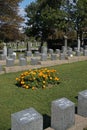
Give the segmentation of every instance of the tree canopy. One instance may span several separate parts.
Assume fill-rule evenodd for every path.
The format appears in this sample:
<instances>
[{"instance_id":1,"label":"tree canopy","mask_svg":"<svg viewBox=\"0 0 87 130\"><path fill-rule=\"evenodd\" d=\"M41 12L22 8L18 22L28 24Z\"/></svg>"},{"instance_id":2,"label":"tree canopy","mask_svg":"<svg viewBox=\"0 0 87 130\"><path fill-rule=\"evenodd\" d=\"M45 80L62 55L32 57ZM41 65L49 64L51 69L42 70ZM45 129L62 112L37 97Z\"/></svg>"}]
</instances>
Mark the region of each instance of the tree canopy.
<instances>
[{"instance_id":1,"label":"tree canopy","mask_svg":"<svg viewBox=\"0 0 87 130\"><path fill-rule=\"evenodd\" d=\"M23 19L20 15L19 17L18 11L19 13L19 9L18 6L19 8L19 3L23 1L21 0L0 0L0 39L2 40L6 40L4 41L9 40L14 40L15 38L18 39L20 34L19 30L20 24L23 20Z\"/></svg>"},{"instance_id":2,"label":"tree canopy","mask_svg":"<svg viewBox=\"0 0 87 130\"><path fill-rule=\"evenodd\" d=\"M27 23L28 27L26 28L25 33L29 36L35 36L36 38L40 36L42 40L46 40L48 38L60 38L67 34L68 37L72 37L69 35L79 34L80 37L82 37L81 35L84 30L86 30L87 26L87 0L71 0L73 1L67 0L37 0L36 2L32 2L31 4L27 6L25 10L27 14L28 19Z\"/></svg>"}]
</instances>

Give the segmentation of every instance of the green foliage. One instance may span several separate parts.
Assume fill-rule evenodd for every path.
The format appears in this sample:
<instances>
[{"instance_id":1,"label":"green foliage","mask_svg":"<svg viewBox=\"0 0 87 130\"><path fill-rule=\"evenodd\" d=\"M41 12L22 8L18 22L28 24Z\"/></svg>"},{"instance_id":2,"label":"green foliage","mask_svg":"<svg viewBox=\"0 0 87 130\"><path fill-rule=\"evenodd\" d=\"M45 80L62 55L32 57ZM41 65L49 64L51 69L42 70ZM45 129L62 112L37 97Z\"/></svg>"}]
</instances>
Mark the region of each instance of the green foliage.
<instances>
[{"instance_id":1,"label":"green foliage","mask_svg":"<svg viewBox=\"0 0 87 130\"><path fill-rule=\"evenodd\" d=\"M20 23L23 22L23 18L21 16L20 17L18 13L19 11L19 3L23 0L14 0L16 1L8 0L0 0L0 39L4 41L15 40L19 38L20 38L20 33L19 31Z\"/></svg>"},{"instance_id":2,"label":"green foliage","mask_svg":"<svg viewBox=\"0 0 87 130\"><path fill-rule=\"evenodd\" d=\"M32 3L28 6L27 5L26 11L28 19L29 17L27 24L29 25L25 32L29 36L41 37L42 40L47 40L47 38L52 38L50 39L57 38L63 38L63 37L65 33L68 37L69 38L73 38L74 40L77 36L78 35L80 36L80 39L82 39L82 35L83 31L86 31L87 29L86 25L87 21L87 2L86 0L80 0L72 2L67 0L68 1L62 0L63 1L55 0L37 0L36 2ZM77 31L77 35L76 34Z\"/></svg>"}]
</instances>

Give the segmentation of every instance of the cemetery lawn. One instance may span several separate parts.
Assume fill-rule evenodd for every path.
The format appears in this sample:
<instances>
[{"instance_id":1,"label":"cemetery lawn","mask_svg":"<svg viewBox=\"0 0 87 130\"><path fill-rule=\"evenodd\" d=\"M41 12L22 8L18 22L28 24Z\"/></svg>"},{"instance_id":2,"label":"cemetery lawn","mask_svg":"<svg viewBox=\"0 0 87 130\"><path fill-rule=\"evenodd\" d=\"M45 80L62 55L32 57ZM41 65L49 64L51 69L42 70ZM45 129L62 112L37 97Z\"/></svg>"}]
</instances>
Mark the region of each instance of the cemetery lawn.
<instances>
[{"instance_id":1,"label":"cemetery lawn","mask_svg":"<svg viewBox=\"0 0 87 130\"><path fill-rule=\"evenodd\" d=\"M0 75L0 130L10 130L11 126L11 114L22 110L25 109L32 107L34 108L44 116L42 117L50 117L51 113L51 102L59 98L66 97L77 105L77 100L78 92L82 91L87 89L87 61L81 61L83 62L79 62L68 64L60 65L52 67L49 68L55 69L59 72L60 84L46 89L42 89L42 88L35 90L20 88L19 88L15 85L16 83L16 77L18 77L21 73L21 72L5 74Z\"/></svg>"}]
</instances>

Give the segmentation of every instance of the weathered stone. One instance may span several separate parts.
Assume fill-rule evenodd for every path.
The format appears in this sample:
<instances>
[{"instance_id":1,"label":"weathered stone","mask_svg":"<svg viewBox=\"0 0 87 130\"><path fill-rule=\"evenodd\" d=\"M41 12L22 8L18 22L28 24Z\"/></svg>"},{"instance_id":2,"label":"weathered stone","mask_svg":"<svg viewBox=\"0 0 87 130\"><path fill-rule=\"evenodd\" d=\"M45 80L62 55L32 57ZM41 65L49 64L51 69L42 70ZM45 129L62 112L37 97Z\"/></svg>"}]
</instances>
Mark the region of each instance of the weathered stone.
<instances>
[{"instance_id":1,"label":"weathered stone","mask_svg":"<svg viewBox=\"0 0 87 130\"><path fill-rule=\"evenodd\" d=\"M78 99L78 114L82 116L87 117L87 90L83 90L85 91L79 92Z\"/></svg>"},{"instance_id":2,"label":"weathered stone","mask_svg":"<svg viewBox=\"0 0 87 130\"><path fill-rule=\"evenodd\" d=\"M51 111L51 127L55 129L56 130L65 130L75 124L75 113L74 115L75 111L75 107L74 103L69 100L66 98L60 98L62 99L58 99L52 102Z\"/></svg>"},{"instance_id":3,"label":"weathered stone","mask_svg":"<svg viewBox=\"0 0 87 130\"><path fill-rule=\"evenodd\" d=\"M26 109L19 112L17 112L13 114L11 114L11 130L43 130L43 118L41 114L37 112L34 108L28 108L30 109Z\"/></svg>"}]
</instances>

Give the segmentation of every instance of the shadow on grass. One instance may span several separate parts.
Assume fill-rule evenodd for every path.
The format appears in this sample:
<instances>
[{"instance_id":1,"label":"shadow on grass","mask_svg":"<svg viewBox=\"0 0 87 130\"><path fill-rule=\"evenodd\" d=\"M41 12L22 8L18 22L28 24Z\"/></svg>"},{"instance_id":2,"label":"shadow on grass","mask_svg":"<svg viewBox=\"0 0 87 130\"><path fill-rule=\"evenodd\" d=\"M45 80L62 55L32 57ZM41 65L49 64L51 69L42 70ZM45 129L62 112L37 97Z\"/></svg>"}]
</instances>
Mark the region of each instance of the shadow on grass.
<instances>
[{"instance_id":1,"label":"shadow on grass","mask_svg":"<svg viewBox=\"0 0 87 130\"><path fill-rule=\"evenodd\" d=\"M46 114L44 114L43 117L43 129L45 129L51 126L51 117Z\"/></svg>"}]
</instances>

